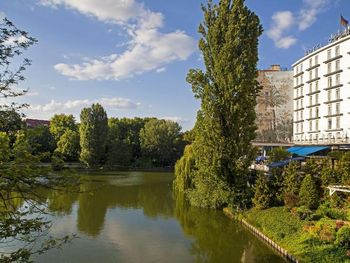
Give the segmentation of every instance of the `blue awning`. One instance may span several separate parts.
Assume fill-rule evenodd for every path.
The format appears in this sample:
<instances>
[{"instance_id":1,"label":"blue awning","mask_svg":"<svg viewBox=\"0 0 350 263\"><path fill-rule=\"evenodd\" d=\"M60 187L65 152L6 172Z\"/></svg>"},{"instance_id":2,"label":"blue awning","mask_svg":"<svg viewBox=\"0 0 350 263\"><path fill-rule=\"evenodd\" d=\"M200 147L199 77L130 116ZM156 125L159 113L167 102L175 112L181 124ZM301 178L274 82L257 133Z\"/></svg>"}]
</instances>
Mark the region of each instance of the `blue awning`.
<instances>
[{"instance_id":1,"label":"blue awning","mask_svg":"<svg viewBox=\"0 0 350 263\"><path fill-rule=\"evenodd\" d=\"M288 149L288 151L294 154L301 156L307 156L321 151L331 148L327 146L296 146Z\"/></svg>"}]
</instances>

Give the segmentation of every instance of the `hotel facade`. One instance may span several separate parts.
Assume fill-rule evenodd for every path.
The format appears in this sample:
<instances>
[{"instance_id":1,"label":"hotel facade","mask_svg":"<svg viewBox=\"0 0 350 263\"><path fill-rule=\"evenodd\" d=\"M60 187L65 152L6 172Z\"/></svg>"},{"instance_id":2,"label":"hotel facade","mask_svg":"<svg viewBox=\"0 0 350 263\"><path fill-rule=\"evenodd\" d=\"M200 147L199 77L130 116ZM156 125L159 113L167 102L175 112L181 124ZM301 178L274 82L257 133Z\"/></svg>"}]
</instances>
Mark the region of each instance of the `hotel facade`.
<instances>
[{"instance_id":1,"label":"hotel facade","mask_svg":"<svg viewBox=\"0 0 350 263\"><path fill-rule=\"evenodd\" d=\"M345 31L339 32L336 36L332 36L327 45L323 46L318 46L312 50L307 52L305 56L292 65L293 69L293 142L297 145L345 145L350 144L350 42L350 26Z\"/></svg>"}]
</instances>

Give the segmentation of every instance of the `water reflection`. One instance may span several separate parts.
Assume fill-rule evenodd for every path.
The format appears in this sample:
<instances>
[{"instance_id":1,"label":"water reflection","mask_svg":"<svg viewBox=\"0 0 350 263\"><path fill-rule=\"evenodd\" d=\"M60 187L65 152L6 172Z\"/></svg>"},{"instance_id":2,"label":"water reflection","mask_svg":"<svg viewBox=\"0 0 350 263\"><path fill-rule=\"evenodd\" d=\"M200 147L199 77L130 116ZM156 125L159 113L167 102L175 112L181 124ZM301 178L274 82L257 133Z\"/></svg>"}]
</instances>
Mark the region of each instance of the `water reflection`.
<instances>
[{"instance_id":1,"label":"water reflection","mask_svg":"<svg viewBox=\"0 0 350 263\"><path fill-rule=\"evenodd\" d=\"M49 207L60 220L56 222L56 231L64 232L66 226L67 232L74 231L70 225L75 222L77 231L82 238L74 242L72 246L61 251L60 256L55 252L39 257L38 261L62 262L66 261L77 262L239 262L285 262L237 224L229 220L219 211L199 209L187 206L181 196L172 197L172 185L173 175L166 173L148 173L134 172L132 173L117 173L94 176L83 176L83 181L80 187L82 193L78 194L73 191L65 193L54 191L47 193Z\"/></svg>"}]
</instances>

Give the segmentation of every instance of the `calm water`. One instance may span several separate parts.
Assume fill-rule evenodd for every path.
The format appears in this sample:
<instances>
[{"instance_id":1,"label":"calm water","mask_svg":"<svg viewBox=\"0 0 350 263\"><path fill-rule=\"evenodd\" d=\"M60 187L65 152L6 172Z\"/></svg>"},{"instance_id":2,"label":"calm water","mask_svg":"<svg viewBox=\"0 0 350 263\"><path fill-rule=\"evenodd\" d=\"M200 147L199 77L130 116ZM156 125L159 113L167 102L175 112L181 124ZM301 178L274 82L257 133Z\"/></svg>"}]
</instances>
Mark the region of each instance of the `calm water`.
<instances>
[{"instance_id":1,"label":"calm water","mask_svg":"<svg viewBox=\"0 0 350 263\"><path fill-rule=\"evenodd\" d=\"M271 263L284 261L267 247L239 225L225 217L222 212L195 208L186 206L182 200L174 200L172 193L172 186L173 174L169 173L123 172L115 172L96 175L83 176L84 181L80 188L87 192L83 194L49 192L48 198L49 206L54 213L52 232L53 236L60 236L71 233L76 233L79 237L61 250L53 250L34 259L37 262L160 262L266 262Z\"/></svg>"}]
</instances>

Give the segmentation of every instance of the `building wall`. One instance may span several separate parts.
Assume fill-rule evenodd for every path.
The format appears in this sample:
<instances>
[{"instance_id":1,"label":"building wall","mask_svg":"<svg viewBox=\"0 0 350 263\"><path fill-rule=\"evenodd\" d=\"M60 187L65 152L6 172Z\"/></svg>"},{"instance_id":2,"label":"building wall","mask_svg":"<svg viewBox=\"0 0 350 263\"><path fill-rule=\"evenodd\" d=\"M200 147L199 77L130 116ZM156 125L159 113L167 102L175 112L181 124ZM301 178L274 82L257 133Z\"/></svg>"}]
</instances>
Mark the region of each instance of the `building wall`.
<instances>
[{"instance_id":1,"label":"building wall","mask_svg":"<svg viewBox=\"0 0 350 263\"><path fill-rule=\"evenodd\" d=\"M319 144L323 145L344 144L349 143L350 129L350 123L349 119L350 109L350 68L350 36L345 36L307 55L298 61L293 65L294 93L293 139L296 144Z\"/></svg>"},{"instance_id":2,"label":"building wall","mask_svg":"<svg viewBox=\"0 0 350 263\"><path fill-rule=\"evenodd\" d=\"M257 133L257 141L274 142L290 142L292 138L293 99L293 72L291 71L282 70L278 65L273 65L270 70L259 70L257 79L261 86L262 89L257 99L257 104L256 109L257 119L256 123L258 128Z\"/></svg>"}]
</instances>

